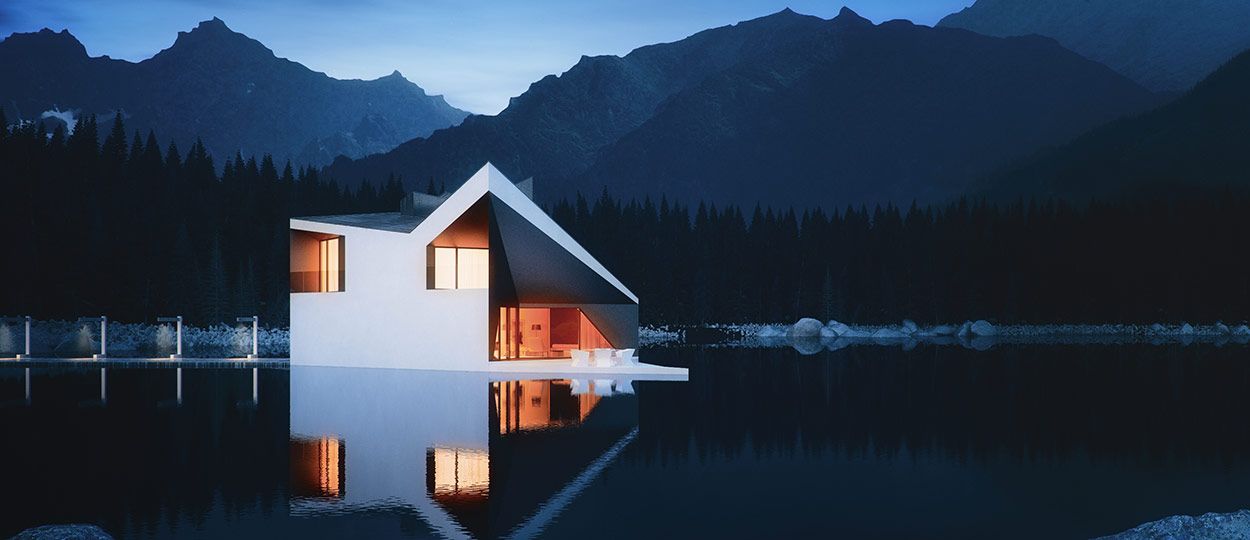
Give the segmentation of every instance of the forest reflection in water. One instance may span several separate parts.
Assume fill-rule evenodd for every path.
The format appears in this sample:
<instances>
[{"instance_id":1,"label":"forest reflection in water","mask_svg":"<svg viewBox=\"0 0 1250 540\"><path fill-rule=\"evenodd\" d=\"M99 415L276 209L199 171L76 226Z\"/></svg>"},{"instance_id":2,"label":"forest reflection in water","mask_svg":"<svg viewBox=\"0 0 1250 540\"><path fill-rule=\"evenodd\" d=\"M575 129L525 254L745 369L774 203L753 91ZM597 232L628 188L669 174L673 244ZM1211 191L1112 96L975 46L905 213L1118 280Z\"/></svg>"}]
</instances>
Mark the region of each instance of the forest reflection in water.
<instances>
[{"instance_id":1,"label":"forest reflection in water","mask_svg":"<svg viewBox=\"0 0 1250 540\"><path fill-rule=\"evenodd\" d=\"M96 522L118 537L239 536L505 537L529 532L555 538L695 535L733 537L841 535L850 537L1081 538L1113 533L1166 515L1223 512L1250 507L1250 427L1242 418L1250 406L1250 371L1243 346L1174 345L999 346L987 351L924 345L914 348L856 347L805 356L788 349L676 347L643 350L647 362L691 368L689 382L589 380L494 380L483 374L354 369L220 370L108 370L106 399L101 399L100 370L0 368L0 418L19 443L0 447L0 458L29 466L14 468L10 508L0 520L0 537L40 523Z\"/></svg>"}]
</instances>

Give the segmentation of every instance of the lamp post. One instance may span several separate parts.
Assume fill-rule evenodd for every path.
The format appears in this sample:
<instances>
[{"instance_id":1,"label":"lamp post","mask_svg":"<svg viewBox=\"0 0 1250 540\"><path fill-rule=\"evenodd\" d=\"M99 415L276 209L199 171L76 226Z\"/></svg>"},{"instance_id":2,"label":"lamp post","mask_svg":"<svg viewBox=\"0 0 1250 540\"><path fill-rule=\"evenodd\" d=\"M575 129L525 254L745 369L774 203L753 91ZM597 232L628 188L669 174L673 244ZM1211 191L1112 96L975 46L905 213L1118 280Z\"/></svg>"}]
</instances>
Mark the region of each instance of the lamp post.
<instances>
[{"instance_id":1,"label":"lamp post","mask_svg":"<svg viewBox=\"0 0 1250 540\"><path fill-rule=\"evenodd\" d=\"M252 322L252 352L246 356L247 359L254 360L258 358L258 316L253 316L249 317L239 317L235 320L242 323L247 322Z\"/></svg>"},{"instance_id":2,"label":"lamp post","mask_svg":"<svg viewBox=\"0 0 1250 540\"><path fill-rule=\"evenodd\" d=\"M174 317L158 317L157 320L160 323L176 323L176 353L169 355L171 359L182 359L182 330L183 316L176 316Z\"/></svg>"},{"instance_id":3,"label":"lamp post","mask_svg":"<svg viewBox=\"0 0 1250 540\"><path fill-rule=\"evenodd\" d=\"M99 322L101 326L100 353L93 355L93 359L99 360L107 357L107 327L108 321L107 316L101 316L99 317L86 317L78 319L78 323L92 323Z\"/></svg>"},{"instance_id":4,"label":"lamp post","mask_svg":"<svg viewBox=\"0 0 1250 540\"><path fill-rule=\"evenodd\" d=\"M6 323L24 323L24 353L15 355L17 360L31 359L31 325L32 319L29 315L22 317L6 317L0 318L0 322Z\"/></svg>"}]
</instances>

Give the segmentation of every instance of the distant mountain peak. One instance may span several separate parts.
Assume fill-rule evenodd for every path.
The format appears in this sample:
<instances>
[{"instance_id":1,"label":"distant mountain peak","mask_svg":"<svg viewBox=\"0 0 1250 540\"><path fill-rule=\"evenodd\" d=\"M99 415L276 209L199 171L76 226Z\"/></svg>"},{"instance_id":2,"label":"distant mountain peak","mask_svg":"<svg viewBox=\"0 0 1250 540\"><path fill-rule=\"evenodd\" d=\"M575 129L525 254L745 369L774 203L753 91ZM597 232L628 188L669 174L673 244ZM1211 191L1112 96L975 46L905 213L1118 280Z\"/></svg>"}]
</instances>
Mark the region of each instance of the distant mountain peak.
<instances>
[{"instance_id":1,"label":"distant mountain peak","mask_svg":"<svg viewBox=\"0 0 1250 540\"><path fill-rule=\"evenodd\" d=\"M247 56L274 57L273 52L258 41L229 28L224 21L217 17L201 22L190 31L180 31L172 46L158 54L158 57L169 53L180 54L206 54L219 58L227 56Z\"/></svg>"},{"instance_id":2,"label":"distant mountain peak","mask_svg":"<svg viewBox=\"0 0 1250 540\"><path fill-rule=\"evenodd\" d=\"M871 26L874 24L871 21L861 16L848 7L843 6L837 15L831 20L835 25L847 27L858 27Z\"/></svg>"},{"instance_id":3,"label":"distant mountain peak","mask_svg":"<svg viewBox=\"0 0 1250 540\"><path fill-rule=\"evenodd\" d=\"M215 16L212 19L200 22L193 31L216 31L233 32L225 23L222 19Z\"/></svg>"},{"instance_id":4,"label":"distant mountain peak","mask_svg":"<svg viewBox=\"0 0 1250 540\"><path fill-rule=\"evenodd\" d=\"M31 52L37 51L42 54L55 54L87 57L87 51L81 42L67 30L63 29L58 32L45 27L37 32L25 33L14 33L4 40L0 41L0 45L24 50L29 48Z\"/></svg>"}]
</instances>

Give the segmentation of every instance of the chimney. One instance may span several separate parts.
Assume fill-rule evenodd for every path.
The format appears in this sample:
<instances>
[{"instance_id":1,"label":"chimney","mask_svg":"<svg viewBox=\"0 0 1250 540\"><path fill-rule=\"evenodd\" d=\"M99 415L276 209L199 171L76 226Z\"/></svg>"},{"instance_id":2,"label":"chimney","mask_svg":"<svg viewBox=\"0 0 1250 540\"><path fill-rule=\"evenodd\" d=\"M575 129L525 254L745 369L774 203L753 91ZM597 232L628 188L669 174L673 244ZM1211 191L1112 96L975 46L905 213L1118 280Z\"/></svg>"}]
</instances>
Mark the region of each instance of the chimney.
<instances>
[{"instance_id":1,"label":"chimney","mask_svg":"<svg viewBox=\"0 0 1250 540\"><path fill-rule=\"evenodd\" d=\"M420 192L411 192L409 195L404 197L400 203L400 213L406 215L427 215L440 205L450 196L450 192L440 195L431 195Z\"/></svg>"}]
</instances>

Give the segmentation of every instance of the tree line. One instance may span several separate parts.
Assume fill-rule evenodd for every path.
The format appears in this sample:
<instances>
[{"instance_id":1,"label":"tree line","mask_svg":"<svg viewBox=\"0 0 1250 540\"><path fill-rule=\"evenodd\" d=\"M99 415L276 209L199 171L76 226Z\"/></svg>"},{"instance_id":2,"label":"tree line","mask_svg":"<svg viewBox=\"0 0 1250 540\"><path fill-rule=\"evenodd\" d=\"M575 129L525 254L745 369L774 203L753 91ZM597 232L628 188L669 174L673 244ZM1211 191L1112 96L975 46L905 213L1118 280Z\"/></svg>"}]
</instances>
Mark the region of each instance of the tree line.
<instances>
[{"instance_id":1,"label":"tree line","mask_svg":"<svg viewBox=\"0 0 1250 540\"><path fill-rule=\"evenodd\" d=\"M375 211L392 208L404 193L398 179L392 178L379 190L368 184L353 192L319 176L317 169L295 168L288 162L280 167L268 156L246 159L237 154L219 167L198 141L184 153L173 143L163 147L154 134L128 133L119 114L103 134L94 116L82 118L69 134L63 125L48 133L42 125L29 123L0 130L0 169L3 173L5 219L0 314L29 314L41 318L72 319L79 316L104 314L119 321L151 321L158 316L181 315L198 324L233 322L237 316L259 315L265 324L286 325L288 320L288 220L291 216Z\"/></svg>"},{"instance_id":2,"label":"tree line","mask_svg":"<svg viewBox=\"0 0 1250 540\"><path fill-rule=\"evenodd\" d=\"M580 196L550 205L548 213L640 296L642 323L789 322L804 315L860 323L893 323L907 317L923 323L983 318L1005 322L1065 322L1242 321L1250 306L1250 195L1228 190L1075 205L1060 201L1021 201L1006 205L964 199L946 205L850 207L836 211L725 207L647 199L623 201L604 193L592 201ZM398 177L348 190L311 168L278 167L271 158L228 157L220 167L198 142L184 153L173 144L162 146L153 134L127 133L119 116L103 136L94 117L86 117L69 134L63 126L48 133L37 123L0 130L0 155L5 209L0 313L64 319L104 313L118 320L149 321L160 315L181 314L198 323L231 322L235 317L258 314L266 324L285 325L289 318L288 218L292 216L396 210L404 191ZM441 192L430 179L426 191Z\"/></svg>"},{"instance_id":3,"label":"tree line","mask_svg":"<svg viewBox=\"0 0 1250 540\"><path fill-rule=\"evenodd\" d=\"M661 201L619 201L604 193L592 203L581 197L554 205L552 216L641 298L640 313L643 323L791 322L803 316L868 324L897 323L906 317L927 324L982 318L1007 323L1073 323L1244 320L1250 313L1250 198L1244 191L1224 190L1074 205L1061 201L1021 201L1002 205L964 199L946 205L851 207L836 211L696 206Z\"/></svg>"}]
</instances>

